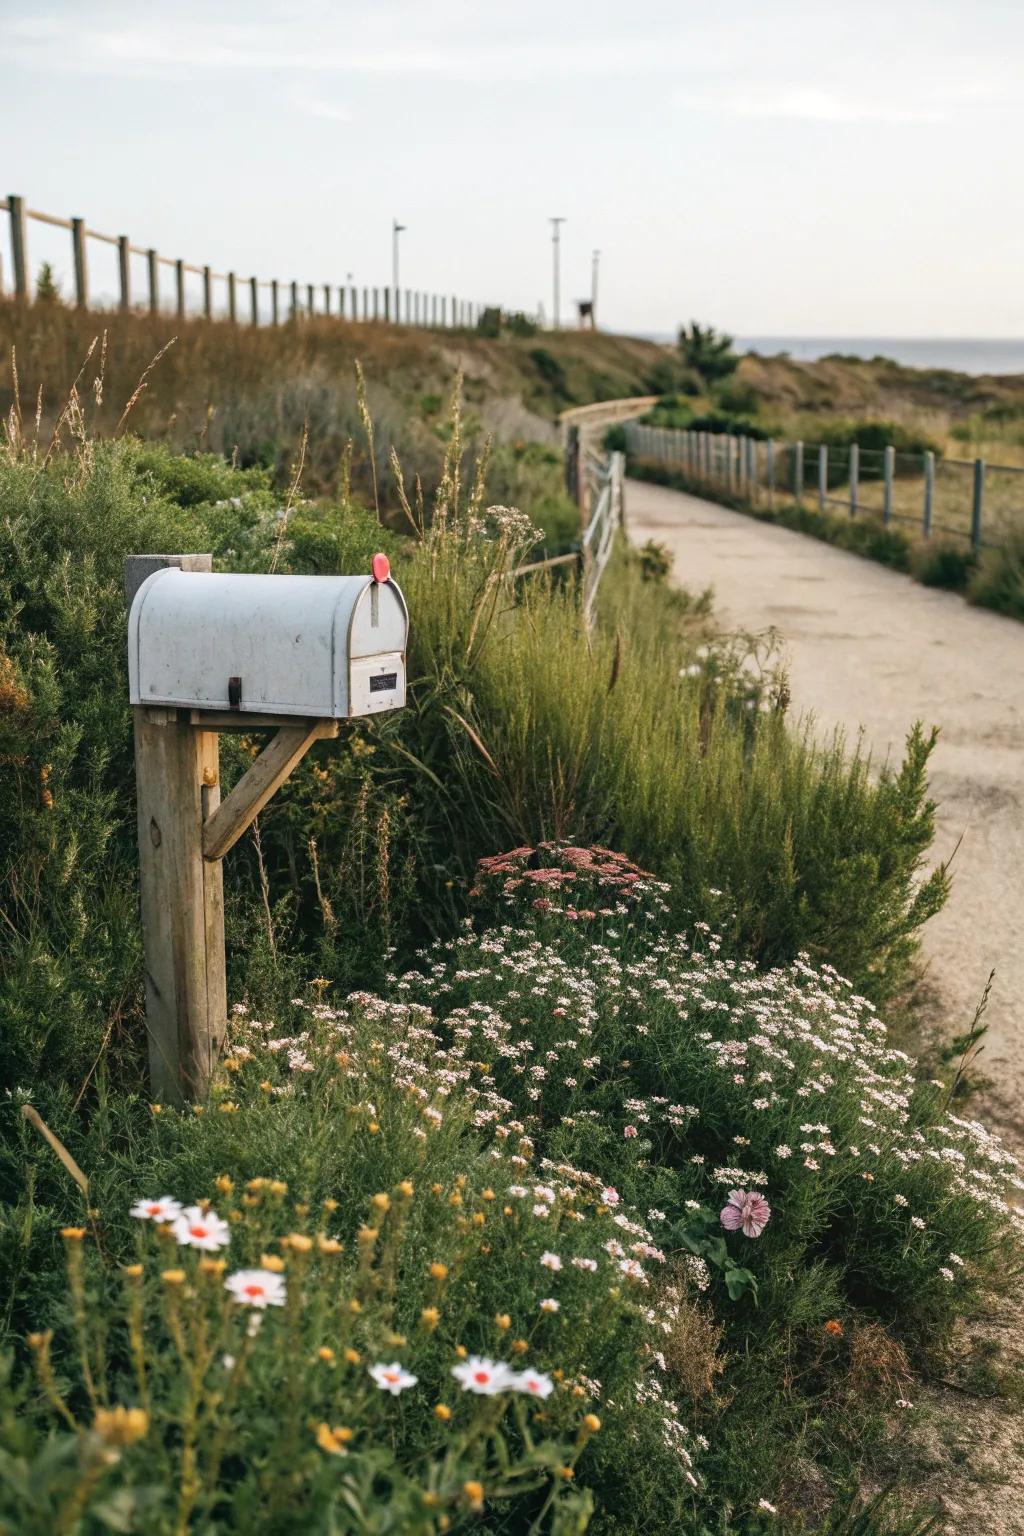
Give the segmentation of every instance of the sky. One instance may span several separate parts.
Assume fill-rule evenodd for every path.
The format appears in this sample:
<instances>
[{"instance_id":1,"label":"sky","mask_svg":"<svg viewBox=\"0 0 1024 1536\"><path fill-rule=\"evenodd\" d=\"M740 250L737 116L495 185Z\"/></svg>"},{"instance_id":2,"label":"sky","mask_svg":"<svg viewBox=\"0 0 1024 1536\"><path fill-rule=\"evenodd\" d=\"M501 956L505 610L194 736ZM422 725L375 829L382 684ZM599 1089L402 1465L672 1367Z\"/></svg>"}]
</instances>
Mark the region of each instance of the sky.
<instances>
[{"instance_id":1,"label":"sky","mask_svg":"<svg viewBox=\"0 0 1024 1536\"><path fill-rule=\"evenodd\" d=\"M1024 336L1024 203L1018 185L1024 134L1024 7L1015 0L733 0L729 5L657 0L361 0L175 0L172 6L137 0L0 0L0 127L6 187L48 214L84 216L91 227L214 269L310 283L389 283L392 218L402 221L401 284L552 315L551 215L562 216L562 320L590 290L593 250L600 249L599 316L604 327L662 333L693 317L742 335ZM67 287L71 269L67 235L29 223L29 264L50 258ZM93 287L113 292L113 253L89 243ZM11 283L7 217L0 213L3 281Z\"/></svg>"}]
</instances>

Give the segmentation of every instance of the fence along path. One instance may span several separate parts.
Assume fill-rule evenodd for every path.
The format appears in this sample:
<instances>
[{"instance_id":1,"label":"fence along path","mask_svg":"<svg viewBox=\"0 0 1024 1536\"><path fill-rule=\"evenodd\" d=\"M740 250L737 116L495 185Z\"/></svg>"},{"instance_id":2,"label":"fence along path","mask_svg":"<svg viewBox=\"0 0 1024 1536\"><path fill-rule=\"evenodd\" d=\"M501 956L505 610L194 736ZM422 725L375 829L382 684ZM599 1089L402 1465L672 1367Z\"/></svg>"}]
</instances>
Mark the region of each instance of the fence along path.
<instances>
[{"instance_id":1,"label":"fence along path","mask_svg":"<svg viewBox=\"0 0 1024 1536\"><path fill-rule=\"evenodd\" d=\"M928 981L937 992L936 1018L945 1036L967 1029L991 968L997 972L987 1018L991 1030L979 1068L992 1081L986 1110L1019 1145L1024 1134L1024 1034L1020 1029L1024 1000L1024 623L969 606L956 594L918 585L907 577L846 551L683 492L633 480L627 481L628 535L637 546L653 538L674 555L674 578L691 589L713 588L719 621L746 631L779 630L791 684L793 714L813 714L819 737L841 728L852 745L861 731L876 763L898 753L914 720L940 729L929 781L938 809L932 859L953 858L951 900L922 933Z\"/></svg>"},{"instance_id":2,"label":"fence along path","mask_svg":"<svg viewBox=\"0 0 1024 1536\"><path fill-rule=\"evenodd\" d=\"M160 274L162 268L173 271L174 312L181 318L186 318L186 276L202 278L202 313L206 319L216 318L215 284L227 301L221 312L234 323L246 307L250 323L276 325L284 318L323 313L350 320L377 321L425 327L462 328L476 325L485 306L456 296L382 286L340 285L244 277L161 255L156 249L133 244L127 235L110 235L89 227L83 217L64 218L29 208L23 196L10 193L0 204L8 215L14 297L26 303L31 297L28 226L31 221L70 232L76 305L81 308L90 308L87 240L116 248L120 310L132 309L131 256L141 256L146 260L146 299L142 306L157 314L162 308ZM261 289L269 298L269 308L260 305Z\"/></svg>"},{"instance_id":3,"label":"fence along path","mask_svg":"<svg viewBox=\"0 0 1024 1536\"><path fill-rule=\"evenodd\" d=\"M1024 468L937 456L934 452L899 453L891 444L881 449L756 439L748 436L664 428L631 421L625 428L628 451L677 470L695 491L725 496L731 501L769 507L787 502L817 507L818 511L879 518L886 526L894 523L915 527L924 540L936 536L967 540L974 549L998 544L1024 511Z\"/></svg>"}]
</instances>

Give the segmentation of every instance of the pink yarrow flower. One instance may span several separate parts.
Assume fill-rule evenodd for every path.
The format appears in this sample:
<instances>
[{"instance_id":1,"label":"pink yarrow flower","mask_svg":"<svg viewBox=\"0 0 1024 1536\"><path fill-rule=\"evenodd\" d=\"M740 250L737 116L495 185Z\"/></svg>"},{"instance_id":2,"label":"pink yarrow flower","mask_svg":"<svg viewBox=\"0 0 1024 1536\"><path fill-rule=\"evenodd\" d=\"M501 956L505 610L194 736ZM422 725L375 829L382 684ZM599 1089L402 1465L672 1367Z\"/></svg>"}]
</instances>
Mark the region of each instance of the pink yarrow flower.
<instances>
[{"instance_id":1,"label":"pink yarrow flower","mask_svg":"<svg viewBox=\"0 0 1024 1536\"><path fill-rule=\"evenodd\" d=\"M753 1239L761 1235L771 1216L771 1209L766 1199L759 1192L736 1189L729 1192L727 1203L720 1213L722 1226L731 1231L742 1230L746 1237Z\"/></svg>"}]
</instances>

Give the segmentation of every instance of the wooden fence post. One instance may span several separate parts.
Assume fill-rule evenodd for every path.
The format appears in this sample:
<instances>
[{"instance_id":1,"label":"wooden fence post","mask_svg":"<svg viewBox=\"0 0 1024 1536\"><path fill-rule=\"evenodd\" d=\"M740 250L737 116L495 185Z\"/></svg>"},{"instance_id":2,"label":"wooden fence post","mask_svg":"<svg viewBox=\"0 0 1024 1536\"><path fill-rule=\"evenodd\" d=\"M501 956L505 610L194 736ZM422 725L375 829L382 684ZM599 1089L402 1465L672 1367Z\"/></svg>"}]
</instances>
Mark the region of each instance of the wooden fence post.
<instances>
[{"instance_id":1,"label":"wooden fence post","mask_svg":"<svg viewBox=\"0 0 1024 1536\"><path fill-rule=\"evenodd\" d=\"M251 322L253 326L258 326L259 322L259 310L258 281L256 276L252 276L249 281L250 293L250 300Z\"/></svg>"},{"instance_id":2,"label":"wooden fence post","mask_svg":"<svg viewBox=\"0 0 1024 1536\"><path fill-rule=\"evenodd\" d=\"M307 307L308 313L311 317L315 312L315 292L314 285L311 283L307 285Z\"/></svg>"},{"instance_id":3,"label":"wooden fence post","mask_svg":"<svg viewBox=\"0 0 1024 1536\"><path fill-rule=\"evenodd\" d=\"M973 548L980 549L982 542L982 525L984 490L985 466L983 459L977 457L974 462L971 532L971 543Z\"/></svg>"},{"instance_id":4,"label":"wooden fence post","mask_svg":"<svg viewBox=\"0 0 1024 1536\"><path fill-rule=\"evenodd\" d=\"M149 291L149 304L150 312L154 314L159 311L159 263L157 251L153 248L148 248L147 253L148 283Z\"/></svg>"},{"instance_id":5,"label":"wooden fence post","mask_svg":"<svg viewBox=\"0 0 1024 1536\"><path fill-rule=\"evenodd\" d=\"M923 537L928 538L932 535L934 491L935 457L934 451L926 450L924 454L924 493L923 516Z\"/></svg>"},{"instance_id":6,"label":"wooden fence post","mask_svg":"<svg viewBox=\"0 0 1024 1536\"><path fill-rule=\"evenodd\" d=\"M176 301L176 312L179 319L184 319L186 314L185 266L183 259L178 258L175 263Z\"/></svg>"},{"instance_id":7,"label":"wooden fence post","mask_svg":"<svg viewBox=\"0 0 1024 1536\"><path fill-rule=\"evenodd\" d=\"M804 476L804 445L802 440L797 440L794 446L794 498L798 505L802 503Z\"/></svg>"},{"instance_id":8,"label":"wooden fence post","mask_svg":"<svg viewBox=\"0 0 1024 1536\"><path fill-rule=\"evenodd\" d=\"M279 285L277 279L273 279L270 284L271 306L271 322L274 327L278 326L279 322Z\"/></svg>"},{"instance_id":9,"label":"wooden fence post","mask_svg":"<svg viewBox=\"0 0 1024 1536\"><path fill-rule=\"evenodd\" d=\"M331 310L331 287L327 284L323 284L324 304L324 313L330 316Z\"/></svg>"},{"instance_id":10,"label":"wooden fence post","mask_svg":"<svg viewBox=\"0 0 1024 1536\"><path fill-rule=\"evenodd\" d=\"M884 484L883 489L883 524L888 526L891 522L893 515L893 489L895 458L895 450L893 445L887 445L884 450L883 463Z\"/></svg>"},{"instance_id":11,"label":"wooden fence post","mask_svg":"<svg viewBox=\"0 0 1024 1536\"><path fill-rule=\"evenodd\" d=\"M212 297L212 275L210 265L203 265L203 293L204 315L207 320L212 319L213 312Z\"/></svg>"},{"instance_id":12,"label":"wooden fence post","mask_svg":"<svg viewBox=\"0 0 1024 1536\"><path fill-rule=\"evenodd\" d=\"M237 319L237 284L236 275L232 270L227 274L228 292L228 313L229 319L233 324Z\"/></svg>"},{"instance_id":13,"label":"wooden fence post","mask_svg":"<svg viewBox=\"0 0 1024 1536\"><path fill-rule=\"evenodd\" d=\"M859 478L859 444L853 443L850 448L849 479L849 510L851 518L857 516L858 506Z\"/></svg>"},{"instance_id":14,"label":"wooden fence post","mask_svg":"<svg viewBox=\"0 0 1024 1536\"><path fill-rule=\"evenodd\" d=\"M173 1102L205 1096L227 1026L222 863L203 859L202 826L220 803L218 733L194 727L175 710L134 706L134 720L140 871L140 901L145 955L146 1017L153 1098ZM209 555L128 557L125 570L125 593L129 606L142 581L155 570L172 564L190 570L210 570L213 562Z\"/></svg>"},{"instance_id":15,"label":"wooden fence post","mask_svg":"<svg viewBox=\"0 0 1024 1536\"><path fill-rule=\"evenodd\" d=\"M297 321L299 317L299 294L298 283L293 280L290 285L290 317L293 321Z\"/></svg>"},{"instance_id":16,"label":"wooden fence post","mask_svg":"<svg viewBox=\"0 0 1024 1536\"><path fill-rule=\"evenodd\" d=\"M18 195L10 194L7 201L10 218L10 231L12 262L12 272L16 297L25 303L29 297L29 291L27 257L27 227L24 198Z\"/></svg>"},{"instance_id":17,"label":"wooden fence post","mask_svg":"<svg viewBox=\"0 0 1024 1536\"><path fill-rule=\"evenodd\" d=\"M828 492L828 461L829 455L827 445L821 444L818 448L818 490L819 510L822 514L827 510Z\"/></svg>"},{"instance_id":18,"label":"wooden fence post","mask_svg":"<svg viewBox=\"0 0 1024 1536\"><path fill-rule=\"evenodd\" d=\"M385 323L389 323L391 318L390 311L391 290L389 286L383 289L383 316Z\"/></svg>"},{"instance_id":19,"label":"wooden fence post","mask_svg":"<svg viewBox=\"0 0 1024 1536\"><path fill-rule=\"evenodd\" d=\"M122 311L127 311L130 307L130 261L129 238L123 235L117 238L120 291L120 307Z\"/></svg>"},{"instance_id":20,"label":"wooden fence post","mask_svg":"<svg viewBox=\"0 0 1024 1536\"><path fill-rule=\"evenodd\" d=\"M86 227L84 218L72 217L71 222L72 243L75 280L76 306L83 309L88 306L88 282L85 240L86 236Z\"/></svg>"}]
</instances>

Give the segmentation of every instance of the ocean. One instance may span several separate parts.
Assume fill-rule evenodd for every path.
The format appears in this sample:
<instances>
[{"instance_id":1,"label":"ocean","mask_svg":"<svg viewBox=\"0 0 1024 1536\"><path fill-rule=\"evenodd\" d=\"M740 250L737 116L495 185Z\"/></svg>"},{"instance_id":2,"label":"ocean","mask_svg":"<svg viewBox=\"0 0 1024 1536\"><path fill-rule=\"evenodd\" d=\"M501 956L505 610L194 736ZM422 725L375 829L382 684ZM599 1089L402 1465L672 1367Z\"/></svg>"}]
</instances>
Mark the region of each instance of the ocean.
<instances>
[{"instance_id":1,"label":"ocean","mask_svg":"<svg viewBox=\"0 0 1024 1536\"><path fill-rule=\"evenodd\" d=\"M831 353L847 354L869 359L876 356L883 356L912 367L949 369L968 374L1024 374L1024 339L980 338L811 337L736 337L735 347L738 352L754 351L766 355L788 352L794 359L811 361Z\"/></svg>"},{"instance_id":2,"label":"ocean","mask_svg":"<svg viewBox=\"0 0 1024 1536\"><path fill-rule=\"evenodd\" d=\"M914 338L880 337L735 336L735 350L741 354L751 351L768 356L787 351L796 360L812 361L834 352L868 359L884 356L910 367L947 369L971 375L1024 375L1024 339L984 338ZM675 333L646 333L645 339L670 344L676 340Z\"/></svg>"}]
</instances>

